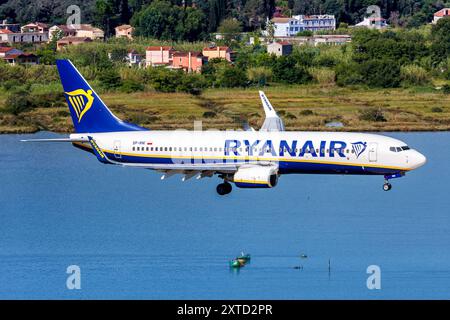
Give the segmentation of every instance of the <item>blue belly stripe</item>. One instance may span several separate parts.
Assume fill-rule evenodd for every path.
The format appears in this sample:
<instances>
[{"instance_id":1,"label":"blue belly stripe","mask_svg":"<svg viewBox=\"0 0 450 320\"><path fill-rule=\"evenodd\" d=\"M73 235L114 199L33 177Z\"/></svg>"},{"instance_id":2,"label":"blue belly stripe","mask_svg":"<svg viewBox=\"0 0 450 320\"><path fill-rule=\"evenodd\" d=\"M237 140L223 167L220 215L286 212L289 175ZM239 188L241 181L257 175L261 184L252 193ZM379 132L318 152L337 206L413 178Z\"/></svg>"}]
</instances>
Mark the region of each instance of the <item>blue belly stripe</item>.
<instances>
[{"instance_id":1,"label":"blue belly stripe","mask_svg":"<svg viewBox=\"0 0 450 320\"><path fill-rule=\"evenodd\" d=\"M398 173L398 169L378 167L367 167L351 165L308 162L278 161L280 174L300 173L309 174L347 174L370 175L380 175ZM172 158L168 157L134 156L121 154L121 158L116 158L113 153L105 152L107 157L118 162L129 163L167 164L173 164ZM195 159L195 160L187 158L188 159L178 159L177 164L191 164L195 163L202 164L209 164L232 163L228 158L226 162L224 159L210 159L206 158L202 159ZM250 163L244 160L236 159L233 163Z\"/></svg>"}]
</instances>

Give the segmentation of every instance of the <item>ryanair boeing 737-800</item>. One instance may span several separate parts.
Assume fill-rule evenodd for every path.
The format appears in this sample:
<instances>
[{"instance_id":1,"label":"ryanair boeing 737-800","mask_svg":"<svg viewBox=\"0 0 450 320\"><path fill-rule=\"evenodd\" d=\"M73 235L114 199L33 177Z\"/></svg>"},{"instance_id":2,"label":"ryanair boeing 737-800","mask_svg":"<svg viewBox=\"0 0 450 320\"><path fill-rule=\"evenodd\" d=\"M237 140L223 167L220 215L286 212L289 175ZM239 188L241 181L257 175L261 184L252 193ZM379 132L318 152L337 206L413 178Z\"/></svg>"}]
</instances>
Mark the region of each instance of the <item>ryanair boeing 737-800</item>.
<instances>
[{"instance_id":1,"label":"ryanair boeing 737-800","mask_svg":"<svg viewBox=\"0 0 450 320\"><path fill-rule=\"evenodd\" d=\"M108 108L69 60L58 60L57 65L76 133L70 135L69 139L48 139L27 141L48 141L71 142L74 146L94 154L101 163L156 170L162 173L162 180L178 173L183 176L182 181L195 177L199 179L216 175L224 181L217 186L217 191L221 196L230 193L232 189L232 183L241 188L271 188L277 185L279 177L284 174L341 174L380 175L384 176L383 190L387 191L391 189L390 179L403 177L406 172L413 170L425 164L426 158L419 152L410 148L402 141L381 135L358 133L330 132L288 132L284 130L284 125L264 93L260 91L260 95L266 117L262 127L258 132L252 129L241 131L154 131L120 120Z\"/></svg>"}]
</instances>

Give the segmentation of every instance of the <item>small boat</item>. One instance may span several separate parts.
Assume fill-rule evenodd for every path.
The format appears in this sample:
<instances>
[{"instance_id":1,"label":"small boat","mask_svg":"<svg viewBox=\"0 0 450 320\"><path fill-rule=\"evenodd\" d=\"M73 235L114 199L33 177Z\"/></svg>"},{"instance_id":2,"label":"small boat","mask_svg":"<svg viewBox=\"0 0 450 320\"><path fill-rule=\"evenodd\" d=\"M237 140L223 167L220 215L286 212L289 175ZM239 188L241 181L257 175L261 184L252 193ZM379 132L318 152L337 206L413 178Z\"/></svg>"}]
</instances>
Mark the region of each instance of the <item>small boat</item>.
<instances>
[{"instance_id":1,"label":"small boat","mask_svg":"<svg viewBox=\"0 0 450 320\"><path fill-rule=\"evenodd\" d=\"M305 254L301 254L301 256L300 257L304 259L306 259L308 256Z\"/></svg>"},{"instance_id":2,"label":"small boat","mask_svg":"<svg viewBox=\"0 0 450 320\"><path fill-rule=\"evenodd\" d=\"M230 261L229 264L231 268L239 268L244 266L245 264L246 263L241 263L238 259L234 259Z\"/></svg>"},{"instance_id":3,"label":"small boat","mask_svg":"<svg viewBox=\"0 0 450 320\"><path fill-rule=\"evenodd\" d=\"M245 263L246 263L251 260L251 255L249 254L244 254L242 251L241 255L236 258L237 259L243 261Z\"/></svg>"}]
</instances>

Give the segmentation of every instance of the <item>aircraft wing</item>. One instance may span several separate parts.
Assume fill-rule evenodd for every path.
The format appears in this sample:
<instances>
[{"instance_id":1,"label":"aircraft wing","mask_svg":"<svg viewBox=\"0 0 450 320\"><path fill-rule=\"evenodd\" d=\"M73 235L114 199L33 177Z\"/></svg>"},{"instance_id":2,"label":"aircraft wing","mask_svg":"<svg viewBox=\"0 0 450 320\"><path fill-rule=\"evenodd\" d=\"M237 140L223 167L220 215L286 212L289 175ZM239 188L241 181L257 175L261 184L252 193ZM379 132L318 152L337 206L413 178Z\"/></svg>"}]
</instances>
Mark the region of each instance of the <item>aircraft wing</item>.
<instances>
[{"instance_id":1,"label":"aircraft wing","mask_svg":"<svg viewBox=\"0 0 450 320\"><path fill-rule=\"evenodd\" d=\"M277 114L270 102L267 98L263 91L259 91L259 93L262 103L265 112L266 118L260 130L261 131L284 131L285 129L284 124L282 120Z\"/></svg>"}]
</instances>

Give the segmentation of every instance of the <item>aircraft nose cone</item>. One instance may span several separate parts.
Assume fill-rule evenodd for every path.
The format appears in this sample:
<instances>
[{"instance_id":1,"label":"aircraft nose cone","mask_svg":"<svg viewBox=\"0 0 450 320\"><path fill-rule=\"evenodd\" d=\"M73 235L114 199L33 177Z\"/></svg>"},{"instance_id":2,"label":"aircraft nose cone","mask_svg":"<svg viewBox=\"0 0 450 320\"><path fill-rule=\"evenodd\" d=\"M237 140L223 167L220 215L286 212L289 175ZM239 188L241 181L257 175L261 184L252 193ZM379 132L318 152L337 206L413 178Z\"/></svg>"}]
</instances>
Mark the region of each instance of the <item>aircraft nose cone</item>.
<instances>
[{"instance_id":1,"label":"aircraft nose cone","mask_svg":"<svg viewBox=\"0 0 450 320\"><path fill-rule=\"evenodd\" d=\"M422 166L426 163L427 160L426 157L422 154L416 151L413 157L414 160L412 161L413 166L413 170L414 169L418 168Z\"/></svg>"}]
</instances>

